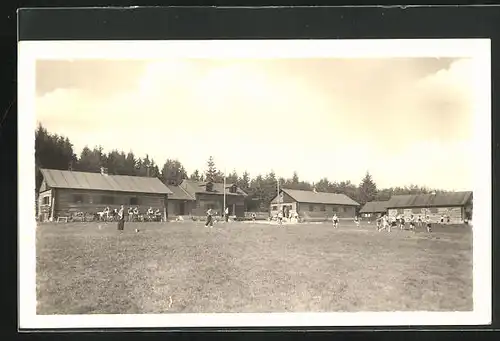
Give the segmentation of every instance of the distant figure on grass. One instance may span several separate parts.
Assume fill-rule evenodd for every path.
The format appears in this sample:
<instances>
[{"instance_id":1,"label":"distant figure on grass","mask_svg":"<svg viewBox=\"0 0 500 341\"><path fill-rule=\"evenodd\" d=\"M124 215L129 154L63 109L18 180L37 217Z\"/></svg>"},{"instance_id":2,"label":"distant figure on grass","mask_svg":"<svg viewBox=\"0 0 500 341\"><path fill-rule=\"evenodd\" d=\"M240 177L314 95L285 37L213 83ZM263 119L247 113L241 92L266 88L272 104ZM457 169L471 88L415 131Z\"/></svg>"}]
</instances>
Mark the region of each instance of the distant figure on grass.
<instances>
[{"instance_id":1,"label":"distant figure on grass","mask_svg":"<svg viewBox=\"0 0 500 341\"><path fill-rule=\"evenodd\" d=\"M355 216L354 219L354 221L357 227L359 227L360 223L358 216Z\"/></svg>"},{"instance_id":2,"label":"distant figure on grass","mask_svg":"<svg viewBox=\"0 0 500 341\"><path fill-rule=\"evenodd\" d=\"M420 214L418 217L417 224L417 226L420 228L422 225L422 218Z\"/></svg>"},{"instance_id":3,"label":"distant figure on grass","mask_svg":"<svg viewBox=\"0 0 500 341\"><path fill-rule=\"evenodd\" d=\"M251 216L253 222L257 221L256 220L256 215L254 211Z\"/></svg>"},{"instance_id":4,"label":"distant figure on grass","mask_svg":"<svg viewBox=\"0 0 500 341\"><path fill-rule=\"evenodd\" d=\"M381 219L381 226L378 230L379 232L383 230L388 230L388 232L391 232L391 225L387 216L388 215L383 215Z\"/></svg>"},{"instance_id":5,"label":"distant figure on grass","mask_svg":"<svg viewBox=\"0 0 500 341\"><path fill-rule=\"evenodd\" d=\"M283 219L283 212L281 209L278 213L277 220L279 225L282 225Z\"/></svg>"},{"instance_id":6,"label":"distant figure on grass","mask_svg":"<svg viewBox=\"0 0 500 341\"><path fill-rule=\"evenodd\" d=\"M151 221L152 215L153 217L154 212L152 208L153 207L149 207L146 213L146 215L149 221L150 219Z\"/></svg>"},{"instance_id":7,"label":"distant figure on grass","mask_svg":"<svg viewBox=\"0 0 500 341\"><path fill-rule=\"evenodd\" d=\"M377 219L376 217L376 224L377 230L380 230L381 226L381 223L382 217L378 217Z\"/></svg>"},{"instance_id":8,"label":"distant figure on grass","mask_svg":"<svg viewBox=\"0 0 500 341\"><path fill-rule=\"evenodd\" d=\"M440 223L443 224L444 224L444 218L445 220L444 215L441 215L440 219Z\"/></svg>"},{"instance_id":9,"label":"distant figure on grass","mask_svg":"<svg viewBox=\"0 0 500 341\"><path fill-rule=\"evenodd\" d=\"M427 232L431 233L432 231L431 220L429 216L427 216L426 219Z\"/></svg>"},{"instance_id":10,"label":"distant figure on grass","mask_svg":"<svg viewBox=\"0 0 500 341\"><path fill-rule=\"evenodd\" d=\"M332 218L332 220L334 228L338 228L339 219L338 218L336 214L336 212Z\"/></svg>"},{"instance_id":11,"label":"distant figure on grass","mask_svg":"<svg viewBox=\"0 0 500 341\"><path fill-rule=\"evenodd\" d=\"M122 204L118 212L118 230L122 231L124 230L125 218L125 212L124 207Z\"/></svg>"},{"instance_id":12,"label":"distant figure on grass","mask_svg":"<svg viewBox=\"0 0 500 341\"><path fill-rule=\"evenodd\" d=\"M413 214L412 214L409 219L410 229L410 230L415 231L415 220Z\"/></svg>"},{"instance_id":13,"label":"distant figure on grass","mask_svg":"<svg viewBox=\"0 0 500 341\"><path fill-rule=\"evenodd\" d=\"M133 209L134 208L130 207L128 209L128 220L130 223L133 219Z\"/></svg>"},{"instance_id":14,"label":"distant figure on grass","mask_svg":"<svg viewBox=\"0 0 500 341\"><path fill-rule=\"evenodd\" d=\"M401 231L402 230L405 228L405 222L404 215L400 215L399 223Z\"/></svg>"},{"instance_id":15,"label":"distant figure on grass","mask_svg":"<svg viewBox=\"0 0 500 341\"><path fill-rule=\"evenodd\" d=\"M228 207L226 207L224 213L225 222L228 222L229 218L229 211Z\"/></svg>"},{"instance_id":16,"label":"distant figure on grass","mask_svg":"<svg viewBox=\"0 0 500 341\"><path fill-rule=\"evenodd\" d=\"M133 220L139 220L139 210L137 205L133 210Z\"/></svg>"},{"instance_id":17,"label":"distant figure on grass","mask_svg":"<svg viewBox=\"0 0 500 341\"><path fill-rule=\"evenodd\" d=\"M205 226L205 227L209 227L212 228L213 226L213 224L212 209L208 209L206 213L207 215Z\"/></svg>"}]
</instances>

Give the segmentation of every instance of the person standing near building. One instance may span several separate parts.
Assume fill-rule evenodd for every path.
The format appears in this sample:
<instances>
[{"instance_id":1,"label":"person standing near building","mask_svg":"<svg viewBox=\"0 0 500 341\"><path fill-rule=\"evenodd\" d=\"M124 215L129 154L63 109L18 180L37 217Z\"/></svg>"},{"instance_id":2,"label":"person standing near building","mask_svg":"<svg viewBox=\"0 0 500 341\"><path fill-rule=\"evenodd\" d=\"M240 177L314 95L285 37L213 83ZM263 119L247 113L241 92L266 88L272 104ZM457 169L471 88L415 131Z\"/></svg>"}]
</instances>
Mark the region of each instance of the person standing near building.
<instances>
[{"instance_id":1,"label":"person standing near building","mask_svg":"<svg viewBox=\"0 0 500 341\"><path fill-rule=\"evenodd\" d=\"M281 209L278 213L277 220L278 220L278 224L281 225L282 225L283 217L283 212Z\"/></svg>"},{"instance_id":2,"label":"person standing near building","mask_svg":"<svg viewBox=\"0 0 500 341\"><path fill-rule=\"evenodd\" d=\"M133 217L133 208L131 205L128 209L128 221L131 222Z\"/></svg>"},{"instance_id":3,"label":"person standing near building","mask_svg":"<svg viewBox=\"0 0 500 341\"><path fill-rule=\"evenodd\" d=\"M432 231L431 220L429 216L427 216L426 219L427 232L431 233Z\"/></svg>"},{"instance_id":4,"label":"person standing near building","mask_svg":"<svg viewBox=\"0 0 500 341\"><path fill-rule=\"evenodd\" d=\"M334 228L338 228L338 223L339 221L337 216L336 213L335 213L332 218L332 220Z\"/></svg>"},{"instance_id":5,"label":"person standing near building","mask_svg":"<svg viewBox=\"0 0 500 341\"><path fill-rule=\"evenodd\" d=\"M118 212L118 230L122 231L124 230L125 218L125 210L123 205L122 204Z\"/></svg>"},{"instance_id":6,"label":"person standing near building","mask_svg":"<svg viewBox=\"0 0 500 341\"><path fill-rule=\"evenodd\" d=\"M229 211L228 207L226 207L224 212L224 216L225 222L228 222L229 218Z\"/></svg>"},{"instance_id":7,"label":"person standing near building","mask_svg":"<svg viewBox=\"0 0 500 341\"><path fill-rule=\"evenodd\" d=\"M209 227L212 228L213 226L212 213L212 209L208 209L206 213L207 215L206 220L205 227Z\"/></svg>"}]
</instances>

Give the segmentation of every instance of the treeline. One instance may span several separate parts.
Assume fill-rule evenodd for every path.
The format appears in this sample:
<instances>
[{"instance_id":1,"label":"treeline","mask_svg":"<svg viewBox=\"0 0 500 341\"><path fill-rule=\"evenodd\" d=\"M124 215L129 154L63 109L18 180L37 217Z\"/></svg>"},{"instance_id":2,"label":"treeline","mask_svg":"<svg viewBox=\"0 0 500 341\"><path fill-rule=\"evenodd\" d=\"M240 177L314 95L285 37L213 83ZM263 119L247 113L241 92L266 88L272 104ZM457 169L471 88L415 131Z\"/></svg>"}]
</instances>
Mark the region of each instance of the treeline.
<instances>
[{"instance_id":1,"label":"treeline","mask_svg":"<svg viewBox=\"0 0 500 341\"><path fill-rule=\"evenodd\" d=\"M102 147L97 146L92 149L85 147L79 155L75 154L73 146L68 138L60 135L50 133L40 124L35 133L36 188L39 189L42 179L40 168L94 172L100 172L101 167L107 168L109 174L120 175L143 176L157 177L166 184L178 184L184 179L219 182L223 182L223 173L218 170L212 157L210 156L205 170L194 170L190 175L179 160L167 159L161 166L147 155L141 158L133 153L115 150L105 153ZM247 201L247 210L267 210L269 203L277 194L277 180L282 188L305 190L315 189L320 192L343 193L361 204L374 200L388 200L392 195L409 194L417 194L443 191L414 185L407 187L398 187L378 189L374 181L368 172L358 186L348 181L333 182L324 177L315 183L300 180L296 171L291 178L277 178L275 173L271 171L264 175L259 174L253 177L247 172L240 174L233 171L225 176L227 183L235 183L249 194Z\"/></svg>"}]
</instances>

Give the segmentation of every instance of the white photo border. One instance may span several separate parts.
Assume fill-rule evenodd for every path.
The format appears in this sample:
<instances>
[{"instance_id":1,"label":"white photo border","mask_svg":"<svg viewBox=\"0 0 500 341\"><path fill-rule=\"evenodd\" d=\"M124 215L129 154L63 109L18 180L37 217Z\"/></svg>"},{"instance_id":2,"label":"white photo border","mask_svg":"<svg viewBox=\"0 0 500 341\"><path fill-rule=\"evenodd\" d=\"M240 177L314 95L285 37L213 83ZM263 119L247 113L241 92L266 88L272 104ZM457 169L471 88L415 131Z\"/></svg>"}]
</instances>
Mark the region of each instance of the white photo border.
<instances>
[{"instance_id":1,"label":"white photo border","mask_svg":"<svg viewBox=\"0 0 500 341\"><path fill-rule=\"evenodd\" d=\"M473 222L474 226L473 245L473 312L402 312L338 313L194 314L80 315L36 315L36 225L34 209L23 209L23 215L18 210L19 308L19 329L98 328L144 328L149 327L172 328L199 327L299 327L449 325L490 325L492 311L491 204L491 44L489 39L321 40L306 40L223 40L181 41L22 41L18 43L18 176L18 207L32 207L24 204L34 202L35 184L35 164L34 133L36 128L35 109L35 98L36 60L106 59L110 60L143 59L204 58L363 58L393 58L397 57L416 58L428 57L443 58L470 58L476 66L474 115L475 153L469 160L474 168L474 201Z\"/></svg>"}]
</instances>

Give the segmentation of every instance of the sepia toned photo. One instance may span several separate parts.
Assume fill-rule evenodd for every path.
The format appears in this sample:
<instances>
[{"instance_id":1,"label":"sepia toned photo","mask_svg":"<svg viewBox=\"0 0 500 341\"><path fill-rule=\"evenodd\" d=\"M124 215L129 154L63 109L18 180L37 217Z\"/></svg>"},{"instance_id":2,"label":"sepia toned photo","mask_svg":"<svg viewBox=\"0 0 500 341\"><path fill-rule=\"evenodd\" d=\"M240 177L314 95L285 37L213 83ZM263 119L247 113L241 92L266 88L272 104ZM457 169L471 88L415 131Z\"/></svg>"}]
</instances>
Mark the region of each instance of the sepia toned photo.
<instances>
[{"instance_id":1,"label":"sepia toned photo","mask_svg":"<svg viewBox=\"0 0 500 341\"><path fill-rule=\"evenodd\" d=\"M26 42L20 49L20 117L27 123L20 128L20 200L26 199L20 217L21 308L27 325L42 327L125 327L315 325L487 324L490 312L491 262L489 41L481 40L389 41L281 41L117 42Z\"/></svg>"}]
</instances>

